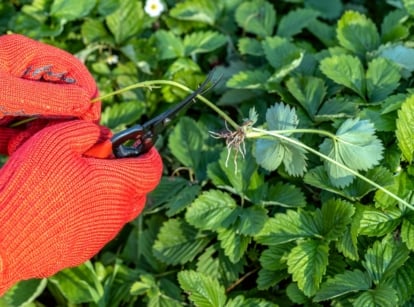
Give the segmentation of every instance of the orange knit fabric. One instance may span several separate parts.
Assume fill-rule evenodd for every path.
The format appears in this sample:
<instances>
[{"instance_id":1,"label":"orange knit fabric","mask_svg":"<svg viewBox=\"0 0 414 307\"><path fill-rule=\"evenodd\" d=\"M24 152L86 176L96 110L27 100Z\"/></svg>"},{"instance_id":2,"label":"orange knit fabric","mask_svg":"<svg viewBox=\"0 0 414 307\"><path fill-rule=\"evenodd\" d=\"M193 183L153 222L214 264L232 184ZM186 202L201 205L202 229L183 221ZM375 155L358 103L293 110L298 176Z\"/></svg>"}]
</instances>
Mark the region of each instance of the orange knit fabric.
<instances>
[{"instance_id":1,"label":"orange knit fabric","mask_svg":"<svg viewBox=\"0 0 414 307\"><path fill-rule=\"evenodd\" d=\"M78 120L47 126L35 134L21 145L14 153L0 171L0 296L11 286L18 281L25 279L47 277L64 268L78 265L92 257L109 241L115 237L124 224L136 217L144 207L146 196L159 182L162 168L162 160L155 149L138 158L114 159L101 159L86 157L82 154L97 143L106 132L94 123Z\"/></svg>"},{"instance_id":2,"label":"orange knit fabric","mask_svg":"<svg viewBox=\"0 0 414 307\"><path fill-rule=\"evenodd\" d=\"M16 130L5 128L6 124L17 118L34 116L42 118L83 119L97 122L100 117L101 102L91 104L91 99L98 97L98 89L92 76L84 65L75 57L67 52L17 34L0 36L0 154L8 154L8 141L19 133L21 129Z\"/></svg>"}]
</instances>

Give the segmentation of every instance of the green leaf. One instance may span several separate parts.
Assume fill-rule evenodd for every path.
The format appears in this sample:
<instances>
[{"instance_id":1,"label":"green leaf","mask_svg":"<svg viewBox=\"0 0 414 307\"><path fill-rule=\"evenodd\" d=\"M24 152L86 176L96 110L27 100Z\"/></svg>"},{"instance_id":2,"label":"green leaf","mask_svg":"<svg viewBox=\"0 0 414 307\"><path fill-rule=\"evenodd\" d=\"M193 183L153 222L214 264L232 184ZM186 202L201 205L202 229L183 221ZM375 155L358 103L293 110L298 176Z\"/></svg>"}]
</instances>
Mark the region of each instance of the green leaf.
<instances>
[{"instance_id":1,"label":"green leaf","mask_svg":"<svg viewBox=\"0 0 414 307\"><path fill-rule=\"evenodd\" d=\"M322 103L324 102L326 94L326 87L323 79L311 76L305 76L301 77L294 77L289 79L286 83L286 85L289 91L296 99L301 105L305 109L309 116L314 117L318 111Z\"/></svg>"},{"instance_id":2,"label":"green leaf","mask_svg":"<svg viewBox=\"0 0 414 307\"><path fill-rule=\"evenodd\" d=\"M242 37L244 38L240 38L238 42L238 46L239 52L243 55L263 56L264 54L263 48L261 43L257 40L252 38Z\"/></svg>"},{"instance_id":3,"label":"green leaf","mask_svg":"<svg viewBox=\"0 0 414 307\"><path fill-rule=\"evenodd\" d=\"M364 15L355 11L346 11L338 22L337 33L337 37L340 44L347 49L358 54L363 55L367 52L375 50L380 45L380 38L378 32L374 23Z\"/></svg>"},{"instance_id":4,"label":"green leaf","mask_svg":"<svg viewBox=\"0 0 414 307\"><path fill-rule=\"evenodd\" d=\"M197 271L198 271L213 278L219 279L226 287L238 279L240 275L244 272L244 265L245 263L243 259L236 263L231 262L227 256L225 255L223 250L217 243L208 247L204 252L197 260Z\"/></svg>"},{"instance_id":5,"label":"green leaf","mask_svg":"<svg viewBox=\"0 0 414 307\"><path fill-rule=\"evenodd\" d=\"M237 23L241 27L247 32L255 34L262 37L271 36L276 22L276 13L274 7L269 2L262 0L255 1L244 2L236 8L235 17Z\"/></svg>"},{"instance_id":6,"label":"green leaf","mask_svg":"<svg viewBox=\"0 0 414 307\"><path fill-rule=\"evenodd\" d=\"M240 206L233 214L237 214L237 220L235 221L234 228L236 228L237 233L244 235L248 235L253 236L260 232L264 225L267 219L267 210L262 207L257 205L253 205L253 206L245 208Z\"/></svg>"},{"instance_id":7,"label":"green leaf","mask_svg":"<svg viewBox=\"0 0 414 307\"><path fill-rule=\"evenodd\" d=\"M409 77L414 70L414 49L408 46L406 46L401 43L396 43L394 44L388 44L382 47L378 51L378 55L392 61L392 62L396 63L399 67L403 69L402 74L403 72L404 77Z\"/></svg>"},{"instance_id":8,"label":"green leaf","mask_svg":"<svg viewBox=\"0 0 414 307\"><path fill-rule=\"evenodd\" d=\"M393 231L400 223L401 213L399 209L395 208L391 208L384 210L377 209L370 207L364 207L360 221L359 232L361 234L369 236L382 236Z\"/></svg>"},{"instance_id":9,"label":"green leaf","mask_svg":"<svg viewBox=\"0 0 414 307\"><path fill-rule=\"evenodd\" d=\"M214 25L221 11L221 6L220 2L211 1L207 0L187 0L175 4L170 11L170 16L179 20L206 23L210 25Z\"/></svg>"},{"instance_id":10,"label":"green leaf","mask_svg":"<svg viewBox=\"0 0 414 307\"><path fill-rule=\"evenodd\" d=\"M200 194L201 188L199 185L191 185L180 191L180 193L176 194L171 193L171 191L168 191L168 195L169 194L174 196L169 200L168 205L168 209L165 214L169 217L173 216L181 212L194 201L196 197Z\"/></svg>"},{"instance_id":11,"label":"green leaf","mask_svg":"<svg viewBox=\"0 0 414 307\"><path fill-rule=\"evenodd\" d=\"M322 15L324 17L328 19L335 19L339 17L342 12L343 8L343 4L342 4L341 0L332 0L328 2L322 2L318 0L304 0L305 7L310 7L315 10L319 11Z\"/></svg>"},{"instance_id":12,"label":"green leaf","mask_svg":"<svg viewBox=\"0 0 414 307\"><path fill-rule=\"evenodd\" d=\"M352 260L359 260L358 248L357 243L358 230L356 226L353 225L346 228L343 234L340 238L336 243L336 246L339 252L340 252L346 257Z\"/></svg>"},{"instance_id":13,"label":"green leaf","mask_svg":"<svg viewBox=\"0 0 414 307\"><path fill-rule=\"evenodd\" d=\"M97 303L103 298L104 293L104 289L97 276L92 264L88 261L80 266L73 268L63 270L48 279L49 281L56 285L59 290L68 301L68 302L73 304L90 303L92 302Z\"/></svg>"},{"instance_id":14,"label":"green leaf","mask_svg":"<svg viewBox=\"0 0 414 307\"><path fill-rule=\"evenodd\" d=\"M54 17L58 19L62 19L66 21L72 21L70 20L80 19L88 15L95 6L97 1L95 0L85 0L80 2L76 0L54 0L51 7L50 14Z\"/></svg>"},{"instance_id":15,"label":"green leaf","mask_svg":"<svg viewBox=\"0 0 414 307\"><path fill-rule=\"evenodd\" d=\"M259 260L262 268L271 271L276 271L283 270L287 268L286 260L289 253L292 248L296 245L292 243L288 243L286 244L271 246L262 252Z\"/></svg>"},{"instance_id":16,"label":"green leaf","mask_svg":"<svg viewBox=\"0 0 414 307\"><path fill-rule=\"evenodd\" d=\"M267 109L266 116L266 121L268 125L268 130L292 130L297 127L299 122L295 109L289 106L282 103L278 103ZM286 133L286 135L290 135L293 133Z\"/></svg>"},{"instance_id":17,"label":"green leaf","mask_svg":"<svg viewBox=\"0 0 414 307\"><path fill-rule=\"evenodd\" d=\"M136 1L132 0L125 0L120 2L120 7L113 13L107 16L105 20L109 29L114 36L115 40L118 44L123 44L130 38L137 34L141 31L143 27L145 14L141 2Z\"/></svg>"},{"instance_id":18,"label":"green leaf","mask_svg":"<svg viewBox=\"0 0 414 307\"><path fill-rule=\"evenodd\" d=\"M374 102L381 101L385 99L398 87L400 78L399 67L392 62L383 58L376 58L368 64L368 68L366 73L367 95L369 101Z\"/></svg>"},{"instance_id":19,"label":"green leaf","mask_svg":"<svg viewBox=\"0 0 414 307\"><path fill-rule=\"evenodd\" d=\"M185 55L190 56L194 56L195 54L212 52L222 46L227 42L227 38L224 35L214 31L208 31L204 32L198 31L200 32L194 32L185 36L184 41Z\"/></svg>"},{"instance_id":20,"label":"green leaf","mask_svg":"<svg viewBox=\"0 0 414 307\"><path fill-rule=\"evenodd\" d=\"M370 290L363 293L353 302L353 306L358 307L379 307L398 306L398 297L396 291L392 288L388 286L381 286L374 289L370 289Z\"/></svg>"},{"instance_id":21,"label":"green leaf","mask_svg":"<svg viewBox=\"0 0 414 307\"><path fill-rule=\"evenodd\" d=\"M364 69L360 60L356 57L349 55L338 55L330 57L323 59L320 63L320 69L327 77L331 79L335 82L344 86L351 89L361 97L364 98L366 85L365 84L365 76Z\"/></svg>"},{"instance_id":22,"label":"green leaf","mask_svg":"<svg viewBox=\"0 0 414 307\"><path fill-rule=\"evenodd\" d=\"M310 9L297 9L290 12L282 17L279 24L277 31L277 36L287 37L291 37L297 34L302 32L302 31L309 23L313 22L317 18L319 14L317 11Z\"/></svg>"},{"instance_id":23,"label":"green leaf","mask_svg":"<svg viewBox=\"0 0 414 307\"><path fill-rule=\"evenodd\" d=\"M292 279L298 283L298 287L309 297L314 295L319 288L322 278L325 274L328 263L329 246L325 243L312 240L307 240L299 243L296 247L292 249L288 257L287 263L288 265L288 270L292 275Z\"/></svg>"},{"instance_id":24,"label":"green leaf","mask_svg":"<svg viewBox=\"0 0 414 307\"><path fill-rule=\"evenodd\" d=\"M303 55L302 51L287 39L281 37L275 36L273 37L266 37L262 44L265 56L271 66L277 70L281 70L287 67L291 67L291 71L300 64L300 60L295 67L291 66L292 63L297 62L299 58L301 60Z\"/></svg>"},{"instance_id":25,"label":"green leaf","mask_svg":"<svg viewBox=\"0 0 414 307\"><path fill-rule=\"evenodd\" d=\"M47 279L31 279L29 280L25 280L21 281L16 284L5 293L0 299L0 306L4 307L25 306L31 306L30 304L34 302L37 297L41 294L46 287L47 283ZM7 305L2 305L2 298L7 302Z\"/></svg>"},{"instance_id":26,"label":"green leaf","mask_svg":"<svg viewBox=\"0 0 414 307\"><path fill-rule=\"evenodd\" d=\"M217 237L220 242L220 246L223 248L225 255L229 258L231 262L236 263L240 261L245 254L249 244L251 240L250 236L246 236L241 234L236 233L236 229L232 228L226 229L223 228L218 230L218 237Z\"/></svg>"},{"instance_id":27,"label":"green leaf","mask_svg":"<svg viewBox=\"0 0 414 307\"><path fill-rule=\"evenodd\" d=\"M82 25L81 29L81 33L84 41L87 44L93 43L99 41L107 40L110 41L111 39L109 34L103 23L101 21L92 19L87 19Z\"/></svg>"},{"instance_id":28,"label":"green leaf","mask_svg":"<svg viewBox=\"0 0 414 307\"><path fill-rule=\"evenodd\" d=\"M242 89L265 89L265 84L270 76L270 73L265 70L251 70L249 71L242 71L234 75L227 81L226 86L231 88Z\"/></svg>"},{"instance_id":29,"label":"green leaf","mask_svg":"<svg viewBox=\"0 0 414 307\"><path fill-rule=\"evenodd\" d=\"M373 124L366 120L352 119L348 119L341 125L337 131L334 139L326 139L320 146L320 151L324 154L338 162L354 170L367 170L380 162L384 148L381 142L375 135L375 130ZM326 160L325 165L332 183L336 186L343 187L351 183L353 177L349 172Z\"/></svg>"},{"instance_id":30,"label":"green leaf","mask_svg":"<svg viewBox=\"0 0 414 307\"><path fill-rule=\"evenodd\" d=\"M267 290L272 287L276 286L282 281L289 278L289 274L285 270L281 271L272 271L265 269L261 268L258 273L258 277L256 281L258 290Z\"/></svg>"},{"instance_id":31,"label":"green leaf","mask_svg":"<svg viewBox=\"0 0 414 307\"><path fill-rule=\"evenodd\" d=\"M284 214L280 213L275 215L273 218L269 218L260 232L256 237L256 241L265 245L277 245L297 240L298 239L315 237L320 233L321 225L321 219L316 219L314 214L310 212L304 211L297 212L292 210L287 210Z\"/></svg>"},{"instance_id":32,"label":"green leaf","mask_svg":"<svg viewBox=\"0 0 414 307\"><path fill-rule=\"evenodd\" d=\"M395 274L394 274L387 280L386 284L390 286L397 291L397 293L399 300L399 305L403 305L403 303L409 301L414 293L414 261L413 257L409 257L404 265L399 268Z\"/></svg>"},{"instance_id":33,"label":"green leaf","mask_svg":"<svg viewBox=\"0 0 414 307\"><path fill-rule=\"evenodd\" d=\"M399 268L402 268L405 262L409 257L409 251L403 243L395 241L395 240L390 234L381 241L375 241L372 247L368 249L365 255L365 259L362 263L369 274L371 279L377 285L385 279L394 275Z\"/></svg>"},{"instance_id":34,"label":"green leaf","mask_svg":"<svg viewBox=\"0 0 414 307\"><path fill-rule=\"evenodd\" d=\"M405 38L409 35L409 27L403 24L408 18L406 11L402 10L395 10L388 13L384 18L381 24L381 34L383 42L396 41L401 40Z\"/></svg>"},{"instance_id":35,"label":"green leaf","mask_svg":"<svg viewBox=\"0 0 414 307\"><path fill-rule=\"evenodd\" d=\"M412 0L402 0L402 2L404 6L404 7L409 14L413 16L414 14L414 1Z\"/></svg>"},{"instance_id":36,"label":"green leaf","mask_svg":"<svg viewBox=\"0 0 414 307\"><path fill-rule=\"evenodd\" d=\"M241 307L239 306L248 307L278 307L278 305L269 301L263 299L255 298L249 298L245 299L243 295L239 295L231 299L230 298L225 306L228 307Z\"/></svg>"},{"instance_id":37,"label":"green leaf","mask_svg":"<svg viewBox=\"0 0 414 307\"><path fill-rule=\"evenodd\" d=\"M196 122L192 119L188 117L182 117L179 121L170 135L168 142L168 146L174 156L185 166L198 170L202 159L202 148L204 143L205 137L203 132Z\"/></svg>"},{"instance_id":38,"label":"green leaf","mask_svg":"<svg viewBox=\"0 0 414 307\"><path fill-rule=\"evenodd\" d=\"M397 128L396 132L396 136L398 141L398 145L400 149L405 160L411 163L413 159L414 147L414 95L410 95L402 104L401 108L398 112L398 116L396 124Z\"/></svg>"},{"instance_id":39,"label":"green leaf","mask_svg":"<svg viewBox=\"0 0 414 307\"><path fill-rule=\"evenodd\" d=\"M188 208L185 217L188 223L199 229L206 230L217 230L232 223L236 217L233 214L237 207L235 201L229 194L216 190L210 190L202 193Z\"/></svg>"},{"instance_id":40,"label":"green leaf","mask_svg":"<svg viewBox=\"0 0 414 307\"><path fill-rule=\"evenodd\" d=\"M102 114L101 124L106 126L112 129L116 129L118 127L123 127L126 125L132 124L138 121L145 112L144 103L139 101L126 101L128 102L117 103L113 103L105 108Z\"/></svg>"},{"instance_id":41,"label":"green leaf","mask_svg":"<svg viewBox=\"0 0 414 307\"><path fill-rule=\"evenodd\" d=\"M401 239L406 245L408 249L413 250L414 250L414 216L411 212L404 216L404 217L401 228Z\"/></svg>"},{"instance_id":42,"label":"green leaf","mask_svg":"<svg viewBox=\"0 0 414 307\"><path fill-rule=\"evenodd\" d=\"M372 282L368 274L359 270L352 271L345 271L344 273L338 274L330 278L325 282L321 286L320 290L316 294L314 300L317 302L323 301L340 297L346 295L350 293L355 293L361 291L365 291L371 288Z\"/></svg>"},{"instance_id":43,"label":"green leaf","mask_svg":"<svg viewBox=\"0 0 414 307\"><path fill-rule=\"evenodd\" d=\"M279 181L278 183L269 187L268 191L267 196L264 201L266 206L273 205L285 207L302 207L306 205L305 197L301 189L293 185L289 184L285 184Z\"/></svg>"},{"instance_id":44,"label":"green leaf","mask_svg":"<svg viewBox=\"0 0 414 307\"><path fill-rule=\"evenodd\" d=\"M171 219L166 222L162 226L153 247L154 256L165 263L173 265L183 264L194 259L208 244L210 240L207 236L203 235L197 230L180 219Z\"/></svg>"},{"instance_id":45,"label":"green leaf","mask_svg":"<svg viewBox=\"0 0 414 307\"><path fill-rule=\"evenodd\" d=\"M342 235L345 231L348 225L352 222L352 218L355 212L355 210L351 203L342 200L336 199L331 199L324 203L323 203L321 211L323 224L323 230L322 234L325 240L332 240L336 239Z\"/></svg>"},{"instance_id":46,"label":"green leaf","mask_svg":"<svg viewBox=\"0 0 414 307\"><path fill-rule=\"evenodd\" d=\"M156 41L157 49L158 53L157 54L160 60L172 59L176 58L183 57L185 52L184 49L184 45L180 38L175 35L170 31L160 30L154 33L154 37Z\"/></svg>"},{"instance_id":47,"label":"green leaf","mask_svg":"<svg viewBox=\"0 0 414 307\"><path fill-rule=\"evenodd\" d=\"M225 305L226 301L225 289L221 286L217 280L210 277L201 273L193 271L182 271L178 273L178 280L181 287L184 291L188 293L190 299L196 306L203 307L212 307L210 306L219 307Z\"/></svg>"}]
</instances>

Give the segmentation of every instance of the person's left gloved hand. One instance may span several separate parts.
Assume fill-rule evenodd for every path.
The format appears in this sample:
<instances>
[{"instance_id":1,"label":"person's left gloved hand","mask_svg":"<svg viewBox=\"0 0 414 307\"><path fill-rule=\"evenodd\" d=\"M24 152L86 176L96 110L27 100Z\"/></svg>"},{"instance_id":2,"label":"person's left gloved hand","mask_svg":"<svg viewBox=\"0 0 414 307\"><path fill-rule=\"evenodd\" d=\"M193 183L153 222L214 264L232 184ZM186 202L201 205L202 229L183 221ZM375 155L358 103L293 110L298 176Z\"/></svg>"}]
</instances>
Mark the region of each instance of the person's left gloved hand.
<instances>
[{"instance_id":1,"label":"person's left gloved hand","mask_svg":"<svg viewBox=\"0 0 414 307\"><path fill-rule=\"evenodd\" d=\"M95 81L85 66L75 57L67 52L52 46L33 40L21 35L13 34L0 36L0 154L10 154L16 147L12 145L9 149L9 142L18 135L20 139L12 143L21 143L22 136L21 132L26 130L25 137L27 138L46 125L50 119L83 119L97 122L100 117L100 103L91 103L91 99L98 97L98 91ZM10 124L16 121L28 117L41 118L41 123L31 123L15 128L9 128Z\"/></svg>"}]
</instances>

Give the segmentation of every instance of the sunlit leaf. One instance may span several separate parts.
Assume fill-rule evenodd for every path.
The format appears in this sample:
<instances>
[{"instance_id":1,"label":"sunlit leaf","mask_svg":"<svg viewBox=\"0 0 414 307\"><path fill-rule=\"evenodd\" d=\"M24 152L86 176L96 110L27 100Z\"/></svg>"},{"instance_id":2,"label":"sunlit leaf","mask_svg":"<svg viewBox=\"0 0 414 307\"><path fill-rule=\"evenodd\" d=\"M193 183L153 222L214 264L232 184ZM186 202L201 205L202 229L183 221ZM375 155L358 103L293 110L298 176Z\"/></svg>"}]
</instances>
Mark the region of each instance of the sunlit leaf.
<instances>
[{"instance_id":1,"label":"sunlit leaf","mask_svg":"<svg viewBox=\"0 0 414 307\"><path fill-rule=\"evenodd\" d=\"M398 117L396 123L397 128L396 132L396 136L398 141L398 145L401 151L403 156L410 164L413 159L414 149L414 95L410 95L402 104L401 108L398 112Z\"/></svg>"},{"instance_id":2,"label":"sunlit leaf","mask_svg":"<svg viewBox=\"0 0 414 307\"><path fill-rule=\"evenodd\" d=\"M359 232L361 234L371 236L381 236L391 232L399 225L401 216L401 211L396 208L392 208L385 210L376 209L371 207L364 207L360 221Z\"/></svg>"},{"instance_id":3,"label":"sunlit leaf","mask_svg":"<svg viewBox=\"0 0 414 307\"><path fill-rule=\"evenodd\" d=\"M238 42L238 48L241 54L245 54L257 56L261 56L264 55L264 51L262 45L258 40L246 37L242 38L240 38Z\"/></svg>"},{"instance_id":4,"label":"sunlit leaf","mask_svg":"<svg viewBox=\"0 0 414 307\"><path fill-rule=\"evenodd\" d=\"M311 296L315 294L319 288L322 278L325 274L328 263L329 246L325 243L321 241L307 240L299 243L296 247L292 249L288 257L288 270L292 275L293 280L297 282L299 287L307 296Z\"/></svg>"},{"instance_id":5,"label":"sunlit leaf","mask_svg":"<svg viewBox=\"0 0 414 307\"><path fill-rule=\"evenodd\" d=\"M225 254L230 260L231 262L236 263L240 261L244 255L251 240L252 237L236 233L236 229L232 228L226 229L223 228L218 231L218 235L217 239L220 241L220 245L223 249Z\"/></svg>"},{"instance_id":6,"label":"sunlit leaf","mask_svg":"<svg viewBox=\"0 0 414 307\"><path fill-rule=\"evenodd\" d=\"M378 287L364 292L357 297L353 303L353 306L357 307L378 306L398 306L398 297L396 291L392 288L388 286L380 286Z\"/></svg>"},{"instance_id":7,"label":"sunlit leaf","mask_svg":"<svg viewBox=\"0 0 414 307\"><path fill-rule=\"evenodd\" d=\"M331 79L335 82L349 88L359 95L364 98L366 89L365 78L365 74L364 69L360 60L356 57L349 55L337 55L323 59L320 63L320 69L327 77Z\"/></svg>"},{"instance_id":8,"label":"sunlit leaf","mask_svg":"<svg viewBox=\"0 0 414 307\"><path fill-rule=\"evenodd\" d=\"M270 73L265 70L251 70L249 71L242 71L234 75L227 81L226 85L231 88L242 89L265 89L265 84L270 76Z\"/></svg>"},{"instance_id":9,"label":"sunlit leaf","mask_svg":"<svg viewBox=\"0 0 414 307\"><path fill-rule=\"evenodd\" d=\"M182 271L178 273L178 280L180 285L189 296L189 298L196 306L205 307L209 307L213 306L220 307L225 305L226 300L225 289L221 286L217 280L201 273L187 270L188 271Z\"/></svg>"},{"instance_id":10,"label":"sunlit leaf","mask_svg":"<svg viewBox=\"0 0 414 307\"><path fill-rule=\"evenodd\" d=\"M82 18L82 17L87 16L90 12L95 6L97 1L95 0L86 0L81 2L74 0L54 0L52 4L50 14L55 17L60 19L64 19L65 21L69 21Z\"/></svg>"},{"instance_id":11,"label":"sunlit leaf","mask_svg":"<svg viewBox=\"0 0 414 307\"><path fill-rule=\"evenodd\" d=\"M171 32L163 30L158 30L154 35L156 42L158 54L157 55L160 60L172 59L184 56L184 45L180 38L175 35Z\"/></svg>"},{"instance_id":12,"label":"sunlit leaf","mask_svg":"<svg viewBox=\"0 0 414 307\"><path fill-rule=\"evenodd\" d=\"M372 20L371 20L364 15L358 12L354 11L346 11L338 22L337 33L337 37L341 45L347 49L353 52L363 55L367 52L371 51L375 49L379 46L380 42L380 38L377 30L375 25Z\"/></svg>"},{"instance_id":13,"label":"sunlit leaf","mask_svg":"<svg viewBox=\"0 0 414 307\"><path fill-rule=\"evenodd\" d=\"M30 306L43 291L46 287L47 283L47 279L31 279L27 280L21 281L16 284L5 293L0 299L0 306L8 307L11 306Z\"/></svg>"},{"instance_id":14,"label":"sunlit leaf","mask_svg":"<svg viewBox=\"0 0 414 307\"><path fill-rule=\"evenodd\" d=\"M200 22L205 23L211 25L215 24L216 20L220 14L221 8L220 2L211 1L207 0L187 0L185 1L176 3L174 7L171 9L170 14L173 17L179 20Z\"/></svg>"}]
</instances>

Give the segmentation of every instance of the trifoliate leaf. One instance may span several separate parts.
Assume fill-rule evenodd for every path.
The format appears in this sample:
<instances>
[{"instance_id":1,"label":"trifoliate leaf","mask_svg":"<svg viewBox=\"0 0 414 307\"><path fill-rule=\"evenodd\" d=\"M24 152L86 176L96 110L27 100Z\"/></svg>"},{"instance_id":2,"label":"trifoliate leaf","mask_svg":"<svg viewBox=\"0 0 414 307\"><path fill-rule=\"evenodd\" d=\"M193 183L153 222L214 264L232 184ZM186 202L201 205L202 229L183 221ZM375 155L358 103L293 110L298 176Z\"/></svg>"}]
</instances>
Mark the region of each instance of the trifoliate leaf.
<instances>
[{"instance_id":1,"label":"trifoliate leaf","mask_svg":"<svg viewBox=\"0 0 414 307\"><path fill-rule=\"evenodd\" d=\"M405 262L409 257L409 251L403 243L395 241L395 240L390 234L381 241L375 241L372 247L368 249L365 255L365 259L362 263L373 281L377 285L386 278L394 275L397 270L403 266Z\"/></svg>"},{"instance_id":2,"label":"trifoliate leaf","mask_svg":"<svg viewBox=\"0 0 414 307\"><path fill-rule=\"evenodd\" d=\"M356 298L353 302L353 306L357 307L378 306L385 306L383 307L392 306L398 306L398 297L395 289L389 286L385 285L379 285L381 286L369 290L364 292Z\"/></svg>"},{"instance_id":3,"label":"trifoliate leaf","mask_svg":"<svg viewBox=\"0 0 414 307\"><path fill-rule=\"evenodd\" d=\"M314 117L318 111L325 98L326 94L326 87L323 79L311 76L306 76L302 77L294 77L289 79L286 83L286 85L289 91L296 99L306 111L310 117Z\"/></svg>"},{"instance_id":4,"label":"trifoliate leaf","mask_svg":"<svg viewBox=\"0 0 414 307\"><path fill-rule=\"evenodd\" d=\"M160 60L172 59L176 58L183 57L185 53L184 49L184 45L180 38L175 35L170 31L160 30L154 33L154 37L156 42L157 50L157 55Z\"/></svg>"},{"instance_id":5,"label":"trifoliate leaf","mask_svg":"<svg viewBox=\"0 0 414 307\"><path fill-rule=\"evenodd\" d=\"M266 206L271 206L276 205L274 206L291 207L302 207L306 205L305 197L301 189L295 186L290 184L286 184L279 182L278 183L269 187L268 191L267 196L264 201Z\"/></svg>"},{"instance_id":6,"label":"trifoliate leaf","mask_svg":"<svg viewBox=\"0 0 414 307\"><path fill-rule=\"evenodd\" d=\"M241 27L247 32L255 34L259 36L264 37L271 36L276 22L276 13L273 5L266 1L262 0L252 1L244 2L240 5L238 7L235 13L235 17L237 24Z\"/></svg>"},{"instance_id":7,"label":"trifoliate leaf","mask_svg":"<svg viewBox=\"0 0 414 307\"><path fill-rule=\"evenodd\" d=\"M221 286L217 280L201 273L193 271L180 271L177 276L179 283L182 289L189 295L189 299L197 306L202 307L209 307L214 306L220 307L225 305L226 301L225 288Z\"/></svg>"},{"instance_id":8,"label":"trifoliate leaf","mask_svg":"<svg viewBox=\"0 0 414 307\"><path fill-rule=\"evenodd\" d=\"M170 219L164 223L159 232L153 247L153 253L155 257L164 263L174 265L183 264L194 259L206 247L210 240L209 238L201 234L198 230L187 224L184 220L178 219Z\"/></svg>"},{"instance_id":9,"label":"trifoliate leaf","mask_svg":"<svg viewBox=\"0 0 414 307\"><path fill-rule=\"evenodd\" d=\"M381 159L384 148L380 140L375 136L375 132L373 124L366 120L352 119L348 119L341 125L337 131L334 139L326 139L320 146L320 151L335 161L348 167L354 170L366 170L379 163ZM353 177L350 173L333 163L329 162L325 162L325 166L331 179L333 184L340 187L346 186L352 181Z\"/></svg>"},{"instance_id":10,"label":"trifoliate leaf","mask_svg":"<svg viewBox=\"0 0 414 307\"><path fill-rule=\"evenodd\" d=\"M184 41L185 55L189 56L193 56L200 53L207 53L215 50L224 45L228 41L224 35L214 31L208 31L204 32L198 31L200 32L194 32L185 36Z\"/></svg>"},{"instance_id":11,"label":"trifoliate leaf","mask_svg":"<svg viewBox=\"0 0 414 307\"><path fill-rule=\"evenodd\" d=\"M359 227L359 233L364 235L371 236L382 236L393 231L400 223L401 214L402 214L400 210L396 208L391 208L384 210L377 209L370 207L364 207L360 220Z\"/></svg>"},{"instance_id":12,"label":"trifoliate leaf","mask_svg":"<svg viewBox=\"0 0 414 307\"><path fill-rule=\"evenodd\" d=\"M171 17L175 18L179 20L190 21L205 23L210 25L214 25L221 11L221 7L220 2L205 0L187 0L182 2L176 3L169 12Z\"/></svg>"},{"instance_id":13,"label":"trifoliate leaf","mask_svg":"<svg viewBox=\"0 0 414 307\"><path fill-rule=\"evenodd\" d=\"M349 55L338 55L330 57L323 59L320 63L320 68L323 73L329 78L335 82L344 86L352 90L356 93L363 98L365 97L365 76L364 69L360 60L356 57Z\"/></svg>"},{"instance_id":14,"label":"trifoliate leaf","mask_svg":"<svg viewBox=\"0 0 414 307\"><path fill-rule=\"evenodd\" d=\"M301 32L309 23L313 22L317 18L319 14L317 11L310 9L298 9L290 12L288 14L284 15L280 21L277 31L277 36L287 37L291 37Z\"/></svg>"},{"instance_id":15,"label":"trifoliate leaf","mask_svg":"<svg viewBox=\"0 0 414 307\"><path fill-rule=\"evenodd\" d=\"M338 22L337 33L337 37L341 45L352 52L363 55L367 52L375 50L380 45L380 38L378 32L374 23L364 15L355 11L346 11Z\"/></svg>"},{"instance_id":16,"label":"trifoliate leaf","mask_svg":"<svg viewBox=\"0 0 414 307\"><path fill-rule=\"evenodd\" d=\"M370 102L376 102L381 101L385 99L398 87L400 78L399 67L395 64L389 60L382 58L376 58L368 64L368 68L366 74L367 93L367 97Z\"/></svg>"},{"instance_id":17,"label":"trifoliate leaf","mask_svg":"<svg viewBox=\"0 0 414 307\"><path fill-rule=\"evenodd\" d=\"M355 270L353 271L345 271L344 273L335 275L334 277L330 278L322 284L320 290L316 294L314 300L317 302L337 298L347 294L361 291L365 291L371 288L372 281L371 280L367 273L362 272L359 270Z\"/></svg>"},{"instance_id":18,"label":"trifoliate leaf","mask_svg":"<svg viewBox=\"0 0 414 307\"><path fill-rule=\"evenodd\" d=\"M217 230L226 225L222 224L226 221L228 226L230 216L232 216L237 207L235 201L229 194L216 190L210 190L201 194L188 208L185 216L188 223L199 229L206 230ZM231 221L233 221L238 216L234 216Z\"/></svg>"},{"instance_id":19,"label":"trifoliate leaf","mask_svg":"<svg viewBox=\"0 0 414 307\"><path fill-rule=\"evenodd\" d=\"M405 160L411 163L413 159L414 149L414 95L410 95L402 104L401 108L398 112L398 116L396 124L397 128L396 132L396 136L398 141L398 145L400 149Z\"/></svg>"},{"instance_id":20,"label":"trifoliate leaf","mask_svg":"<svg viewBox=\"0 0 414 307\"><path fill-rule=\"evenodd\" d=\"M251 237L236 233L236 229L232 228L227 229L223 228L218 231L218 235L217 239L220 241L220 245L223 249L225 254L230 260L231 262L236 263L240 261L244 255L251 240Z\"/></svg>"},{"instance_id":21,"label":"trifoliate leaf","mask_svg":"<svg viewBox=\"0 0 414 307\"><path fill-rule=\"evenodd\" d=\"M244 37L239 39L238 44L238 48L241 54L246 55L260 56L264 55L262 44L256 39Z\"/></svg>"},{"instance_id":22,"label":"trifoliate leaf","mask_svg":"<svg viewBox=\"0 0 414 307\"><path fill-rule=\"evenodd\" d=\"M231 88L242 89L265 89L265 84L270 77L270 73L265 70L253 70L249 71L242 71L234 75L227 81L226 85Z\"/></svg>"},{"instance_id":23,"label":"trifoliate leaf","mask_svg":"<svg viewBox=\"0 0 414 307\"><path fill-rule=\"evenodd\" d=\"M327 243L321 241L307 240L299 243L296 247L292 249L288 257L287 263L288 265L288 272L292 274L292 279L297 282L299 288L308 296L313 296L319 288L322 278L325 274L328 263L329 247Z\"/></svg>"}]
</instances>

